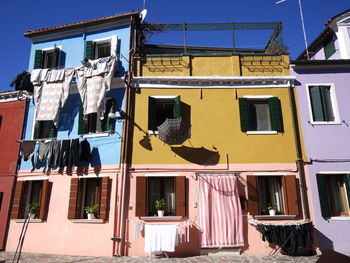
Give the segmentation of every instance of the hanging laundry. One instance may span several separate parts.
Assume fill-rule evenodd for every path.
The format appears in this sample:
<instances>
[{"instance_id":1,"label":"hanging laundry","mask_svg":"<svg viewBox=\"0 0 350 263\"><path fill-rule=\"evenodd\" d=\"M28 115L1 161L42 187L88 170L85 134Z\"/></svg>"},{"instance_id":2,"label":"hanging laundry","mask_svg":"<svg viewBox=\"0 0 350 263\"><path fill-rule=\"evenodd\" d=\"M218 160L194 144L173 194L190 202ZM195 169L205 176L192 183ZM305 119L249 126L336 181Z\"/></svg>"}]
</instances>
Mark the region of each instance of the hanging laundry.
<instances>
[{"instance_id":1,"label":"hanging laundry","mask_svg":"<svg viewBox=\"0 0 350 263\"><path fill-rule=\"evenodd\" d=\"M178 242L177 225L175 224L145 224L145 244L144 249L146 253L151 254L158 254L164 252L175 252L175 247Z\"/></svg>"},{"instance_id":2,"label":"hanging laundry","mask_svg":"<svg viewBox=\"0 0 350 263\"><path fill-rule=\"evenodd\" d=\"M133 224L133 238L134 240L138 239L140 234L144 229L144 223L136 221Z\"/></svg>"},{"instance_id":3,"label":"hanging laundry","mask_svg":"<svg viewBox=\"0 0 350 263\"><path fill-rule=\"evenodd\" d=\"M29 72L25 71L21 72L23 73L18 74L10 84L11 87L15 86L15 90L25 90L29 92L33 93L34 87L30 80L31 79L31 75Z\"/></svg>"},{"instance_id":4,"label":"hanging laundry","mask_svg":"<svg viewBox=\"0 0 350 263\"><path fill-rule=\"evenodd\" d=\"M261 223L256 221L250 220L249 223L256 226L257 230L262 234L262 240L271 243L278 245L287 255L293 256L297 255L298 249L301 248L311 248L313 241L313 227L312 222L308 221L307 222L293 223L288 224L284 223L280 224L266 223Z\"/></svg>"},{"instance_id":5,"label":"hanging laundry","mask_svg":"<svg viewBox=\"0 0 350 263\"><path fill-rule=\"evenodd\" d=\"M60 154L61 141L59 141L53 140L50 147L50 157L48 161L48 167L57 167L58 165L59 154Z\"/></svg>"},{"instance_id":6,"label":"hanging laundry","mask_svg":"<svg viewBox=\"0 0 350 263\"><path fill-rule=\"evenodd\" d=\"M79 162L80 157L79 154L79 138L75 138L77 139L72 139L70 143L69 153L67 167L70 168L74 166L77 166Z\"/></svg>"},{"instance_id":7,"label":"hanging laundry","mask_svg":"<svg viewBox=\"0 0 350 263\"><path fill-rule=\"evenodd\" d=\"M67 166L69 158L70 146L70 140L62 140L61 143L60 150L58 158L58 167L62 168L66 166Z\"/></svg>"},{"instance_id":8,"label":"hanging laundry","mask_svg":"<svg viewBox=\"0 0 350 263\"><path fill-rule=\"evenodd\" d=\"M64 105L69 94L72 78L74 73L74 69L65 69L61 70L52 70L46 73L45 81L39 82L42 80L41 75L45 71L41 69L41 73L35 72L35 76L32 77L35 83L41 83L38 85L34 85L34 95L36 106L36 121L53 121L56 127L58 123L59 112ZM32 73L34 75L34 69Z\"/></svg>"},{"instance_id":9,"label":"hanging laundry","mask_svg":"<svg viewBox=\"0 0 350 263\"><path fill-rule=\"evenodd\" d=\"M91 150L89 142L85 139L84 140L80 142L79 154L80 156L79 161L83 161L89 163L90 163L91 159Z\"/></svg>"},{"instance_id":10,"label":"hanging laundry","mask_svg":"<svg viewBox=\"0 0 350 263\"><path fill-rule=\"evenodd\" d=\"M24 161L26 161L28 160L33 156L36 143L36 141L32 141L31 140L27 141L22 141L21 144L20 156L22 157Z\"/></svg>"},{"instance_id":11,"label":"hanging laundry","mask_svg":"<svg viewBox=\"0 0 350 263\"><path fill-rule=\"evenodd\" d=\"M102 62L98 63L99 60L89 61L91 65L88 67L81 67L76 69L77 83L78 89L81 99L83 103L83 112L86 120L86 116L91 113L98 113L103 117L104 107L104 100L106 92L110 90L112 80L115 72L115 68L116 60L113 56L108 62Z\"/></svg>"}]
</instances>

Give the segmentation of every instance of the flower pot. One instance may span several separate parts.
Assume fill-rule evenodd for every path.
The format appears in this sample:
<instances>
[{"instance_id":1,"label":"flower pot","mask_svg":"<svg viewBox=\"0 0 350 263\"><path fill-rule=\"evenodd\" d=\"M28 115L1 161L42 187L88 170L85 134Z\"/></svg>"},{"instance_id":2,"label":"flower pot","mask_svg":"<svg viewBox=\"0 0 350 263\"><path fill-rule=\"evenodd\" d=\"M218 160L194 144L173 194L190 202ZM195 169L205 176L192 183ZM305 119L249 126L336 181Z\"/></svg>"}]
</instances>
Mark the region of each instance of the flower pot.
<instances>
[{"instance_id":1,"label":"flower pot","mask_svg":"<svg viewBox=\"0 0 350 263\"><path fill-rule=\"evenodd\" d=\"M35 213L31 213L33 214L30 214L30 219L35 219Z\"/></svg>"},{"instance_id":2,"label":"flower pot","mask_svg":"<svg viewBox=\"0 0 350 263\"><path fill-rule=\"evenodd\" d=\"M164 215L164 210L158 210L158 215L159 217L163 217Z\"/></svg>"},{"instance_id":3,"label":"flower pot","mask_svg":"<svg viewBox=\"0 0 350 263\"><path fill-rule=\"evenodd\" d=\"M89 220L94 219L96 219L94 214L92 213L88 213L87 216Z\"/></svg>"},{"instance_id":4,"label":"flower pot","mask_svg":"<svg viewBox=\"0 0 350 263\"><path fill-rule=\"evenodd\" d=\"M276 214L276 210L274 209L270 209L269 212L270 217L271 216L275 216Z\"/></svg>"}]
</instances>

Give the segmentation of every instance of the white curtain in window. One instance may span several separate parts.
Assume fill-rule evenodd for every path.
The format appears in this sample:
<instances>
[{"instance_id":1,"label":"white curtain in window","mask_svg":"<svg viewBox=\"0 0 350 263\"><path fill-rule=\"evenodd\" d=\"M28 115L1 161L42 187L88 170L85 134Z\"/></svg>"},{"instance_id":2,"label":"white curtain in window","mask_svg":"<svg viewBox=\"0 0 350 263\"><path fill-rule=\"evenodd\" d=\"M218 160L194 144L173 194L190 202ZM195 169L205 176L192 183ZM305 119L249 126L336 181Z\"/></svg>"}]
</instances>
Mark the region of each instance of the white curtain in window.
<instances>
[{"instance_id":1,"label":"white curtain in window","mask_svg":"<svg viewBox=\"0 0 350 263\"><path fill-rule=\"evenodd\" d=\"M209 175L199 175L199 190L200 212L201 242L201 247L226 247L240 245L244 245L243 230L243 220L237 185L237 177L231 174L213 174Z\"/></svg>"}]
</instances>

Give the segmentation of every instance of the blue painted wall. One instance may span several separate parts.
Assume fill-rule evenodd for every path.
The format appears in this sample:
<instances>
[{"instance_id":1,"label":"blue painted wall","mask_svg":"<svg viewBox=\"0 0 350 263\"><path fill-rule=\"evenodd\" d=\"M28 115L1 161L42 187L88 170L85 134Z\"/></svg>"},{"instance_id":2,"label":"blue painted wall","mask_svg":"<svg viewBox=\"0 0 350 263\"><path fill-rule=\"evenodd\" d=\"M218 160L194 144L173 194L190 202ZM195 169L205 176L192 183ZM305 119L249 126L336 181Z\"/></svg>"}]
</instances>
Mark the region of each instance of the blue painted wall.
<instances>
[{"instance_id":1,"label":"blue painted wall","mask_svg":"<svg viewBox=\"0 0 350 263\"><path fill-rule=\"evenodd\" d=\"M60 47L63 54L60 64L66 68L79 67L84 56L84 41L110 37L114 35L118 37L118 54L120 54L119 69L115 77L121 77L128 71L128 63L126 59L128 57L130 34L128 25L122 27L114 28L103 31L76 35L60 39L56 39L44 42L37 42L32 44L28 72L32 71L34 63L34 58L35 50L40 49L50 48L55 45ZM115 133L105 137L88 138L92 152L92 157L91 166L118 164L120 163L120 155L122 127L123 121L117 120L115 126ZM79 108L81 104L79 93L69 95L65 105L60 114L58 129L57 139L66 139L81 138L78 134L78 130ZM32 139L34 114L36 109L32 100L29 105L24 139L28 140ZM124 98L125 88L117 88L112 86L112 88L106 95L106 97L111 97L116 99L118 107L123 108L124 104ZM20 170L28 170L32 169L32 165L31 161L25 161L21 160Z\"/></svg>"}]
</instances>

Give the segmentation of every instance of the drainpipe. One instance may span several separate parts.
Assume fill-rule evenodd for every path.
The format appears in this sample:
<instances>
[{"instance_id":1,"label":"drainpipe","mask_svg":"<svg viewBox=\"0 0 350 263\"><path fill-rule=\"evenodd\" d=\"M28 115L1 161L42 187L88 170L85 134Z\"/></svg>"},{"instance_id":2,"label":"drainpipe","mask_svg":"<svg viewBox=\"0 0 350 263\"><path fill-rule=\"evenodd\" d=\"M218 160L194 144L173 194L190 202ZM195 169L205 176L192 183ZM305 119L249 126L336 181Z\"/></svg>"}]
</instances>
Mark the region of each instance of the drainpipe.
<instances>
[{"instance_id":1,"label":"drainpipe","mask_svg":"<svg viewBox=\"0 0 350 263\"><path fill-rule=\"evenodd\" d=\"M125 107L126 117L124 121L122 136L121 163L121 180L119 208L118 219L115 223L113 243L113 255L123 256L125 252L124 250L125 246L126 220L125 216L126 210L125 202L126 184L126 178L128 175L128 147L130 126L131 106L131 85L133 70L133 58L136 51L136 29L133 29L134 19L133 15L130 22L130 32L134 33L133 40L130 36L130 41L129 46L131 47L129 51L129 57L128 70L126 82L126 103ZM116 207L115 211L117 211L117 197L116 200ZM118 242L116 246L116 242Z\"/></svg>"},{"instance_id":2,"label":"drainpipe","mask_svg":"<svg viewBox=\"0 0 350 263\"><path fill-rule=\"evenodd\" d=\"M295 96L292 82L290 80L290 84L288 89L289 93L290 105L291 109L293 129L295 145L297 157L296 164L299 171L300 179L300 189L302 202L303 216L304 219L310 219L310 215L306 184L304 164L302 150L302 145L300 135L300 131L297 112Z\"/></svg>"}]
</instances>

